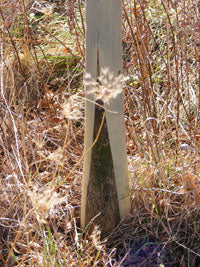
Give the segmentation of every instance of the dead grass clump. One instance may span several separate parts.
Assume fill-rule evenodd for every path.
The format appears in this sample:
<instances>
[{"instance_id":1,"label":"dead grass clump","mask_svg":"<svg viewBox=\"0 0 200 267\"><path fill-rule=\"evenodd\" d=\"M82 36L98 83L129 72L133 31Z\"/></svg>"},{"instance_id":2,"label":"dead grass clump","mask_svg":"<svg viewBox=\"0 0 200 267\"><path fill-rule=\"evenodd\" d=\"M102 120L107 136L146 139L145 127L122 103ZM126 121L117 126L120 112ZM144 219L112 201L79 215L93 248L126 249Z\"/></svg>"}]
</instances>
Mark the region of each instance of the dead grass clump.
<instances>
[{"instance_id":1,"label":"dead grass clump","mask_svg":"<svg viewBox=\"0 0 200 267\"><path fill-rule=\"evenodd\" d=\"M125 92L125 118L127 130L127 145L132 206L131 214L104 240L100 240L100 231L97 226L92 234L80 229L80 208L81 192L84 113L82 77L84 62L84 38L85 34L84 15L84 1L63 1L59 4L53 1L15 1L7 0L0 3L0 72L1 90L0 101L0 266L7 266L142 266L199 266L200 259L199 238L199 194L200 190L199 181L199 156L200 142L199 111L200 105L199 86L199 5L194 1L123 1L123 20L124 72L127 77Z\"/></svg>"},{"instance_id":2,"label":"dead grass clump","mask_svg":"<svg viewBox=\"0 0 200 267\"><path fill-rule=\"evenodd\" d=\"M132 215L123 221L108 238L106 244L110 249L117 248L116 254L119 266L160 266L161 263L165 266L176 266L179 262L179 266L183 266L189 261L191 266L198 266L200 257L199 242L199 237L198 230L200 226L199 221L199 177L188 171L183 170L179 167L169 170L169 166L163 164L161 168L166 168L166 171L161 171L154 166L149 167L144 160L143 165L143 170L137 170L133 174L133 198ZM134 166L139 165L136 159ZM155 169L157 169L157 176L155 176ZM140 177L137 176L140 172Z\"/></svg>"}]
</instances>

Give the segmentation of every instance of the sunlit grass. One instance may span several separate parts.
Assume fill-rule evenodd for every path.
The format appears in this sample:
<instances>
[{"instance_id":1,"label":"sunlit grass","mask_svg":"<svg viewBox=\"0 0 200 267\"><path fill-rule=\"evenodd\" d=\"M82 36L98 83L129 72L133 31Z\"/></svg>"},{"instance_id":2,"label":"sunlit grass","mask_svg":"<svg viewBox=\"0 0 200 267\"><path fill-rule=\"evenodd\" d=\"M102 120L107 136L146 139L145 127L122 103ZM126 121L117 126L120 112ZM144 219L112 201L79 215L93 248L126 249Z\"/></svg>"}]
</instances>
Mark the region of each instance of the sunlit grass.
<instances>
[{"instance_id":1,"label":"sunlit grass","mask_svg":"<svg viewBox=\"0 0 200 267\"><path fill-rule=\"evenodd\" d=\"M127 147L132 206L132 210L129 218L125 218L106 240L101 240L98 227L90 234L87 229L80 229L80 211L84 123L84 87L82 82L85 62L84 45L85 27L83 23L85 18L84 1L78 1L69 9L68 4L58 6L46 2L30 5L25 1L14 2L7 0L0 4L1 30L1 60L0 129L0 266L62 266L119 266L126 262L136 266L144 260L150 260L152 251L160 255L160 264L186 264L193 267L200 260L199 243L199 173L200 169L199 158L200 139L199 118L199 84L198 7L191 1L145 1L124 1L123 10L123 41L126 45L124 49L124 73L128 78L124 89L125 111L125 120L127 131ZM162 3L170 4L167 11ZM147 252L145 259L138 257Z\"/></svg>"}]
</instances>

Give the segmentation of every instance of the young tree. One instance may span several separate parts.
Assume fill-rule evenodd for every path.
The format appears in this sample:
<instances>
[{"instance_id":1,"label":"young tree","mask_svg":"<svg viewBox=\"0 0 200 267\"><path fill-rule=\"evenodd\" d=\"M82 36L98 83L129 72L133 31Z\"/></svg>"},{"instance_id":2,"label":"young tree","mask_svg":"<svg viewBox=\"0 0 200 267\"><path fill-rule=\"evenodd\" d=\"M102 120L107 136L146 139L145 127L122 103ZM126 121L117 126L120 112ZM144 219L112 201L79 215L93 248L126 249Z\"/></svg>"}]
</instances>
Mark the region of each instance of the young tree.
<instances>
[{"instance_id":1,"label":"young tree","mask_svg":"<svg viewBox=\"0 0 200 267\"><path fill-rule=\"evenodd\" d=\"M86 0L86 80L86 111L85 140L85 151L82 194L81 221L82 228L86 227L91 221L100 226L103 236L109 233L130 210L130 205L128 175L125 132L123 94L121 88L122 51L121 22L121 0ZM105 108L101 108L103 104Z\"/></svg>"}]
</instances>

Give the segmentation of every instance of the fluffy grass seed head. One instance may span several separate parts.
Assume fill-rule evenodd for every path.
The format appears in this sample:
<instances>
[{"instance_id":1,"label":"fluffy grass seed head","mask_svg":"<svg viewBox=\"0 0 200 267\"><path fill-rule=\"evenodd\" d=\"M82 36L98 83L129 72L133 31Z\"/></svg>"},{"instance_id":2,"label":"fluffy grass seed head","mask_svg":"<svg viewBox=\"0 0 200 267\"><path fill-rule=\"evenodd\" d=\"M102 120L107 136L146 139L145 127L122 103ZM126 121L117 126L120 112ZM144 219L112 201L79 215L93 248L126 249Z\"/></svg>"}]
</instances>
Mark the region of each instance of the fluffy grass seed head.
<instances>
[{"instance_id":1,"label":"fluffy grass seed head","mask_svg":"<svg viewBox=\"0 0 200 267\"><path fill-rule=\"evenodd\" d=\"M102 68L100 77L96 80L92 78L91 74L87 73L85 74L84 79L85 86L87 86L87 93L91 95L93 95L95 100L100 100L107 104L113 99L117 97L120 93L122 93L123 84L127 79L127 78L120 74L121 75L116 76L111 72L109 68Z\"/></svg>"},{"instance_id":2,"label":"fluffy grass seed head","mask_svg":"<svg viewBox=\"0 0 200 267\"><path fill-rule=\"evenodd\" d=\"M63 105L63 110L62 112L64 117L68 119L74 120L78 120L84 117L82 112L83 106L83 101L81 101L81 98L77 97L79 96L75 94L75 95L70 96L68 100Z\"/></svg>"},{"instance_id":3,"label":"fluffy grass seed head","mask_svg":"<svg viewBox=\"0 0 200 267\"><path fill-rule=\"evenodd\" d=\"M63 197L59 197L58 195L52 188L48 187L41 188L39 189L35 186L33 189L28 191L28 194L31 200L32 204L35 209L37 220L41 222L42 223L46 223L46 220L51 210L54 206L63 202L67 199Z\"/></svg>"},{"instance_id":4,"label":"fluffy grass seed head","mask_svg":"<svg viewBox=\"0 0 200 267\"><path fill-rule=\"evenodd\" d=\"M98 226L95 226L93 231L91 235L91 238L92 242L97 250L103 250L103 246L101 244L101 239L100 241L101 233L101 232Z\"/></svg>"}]
</instances>

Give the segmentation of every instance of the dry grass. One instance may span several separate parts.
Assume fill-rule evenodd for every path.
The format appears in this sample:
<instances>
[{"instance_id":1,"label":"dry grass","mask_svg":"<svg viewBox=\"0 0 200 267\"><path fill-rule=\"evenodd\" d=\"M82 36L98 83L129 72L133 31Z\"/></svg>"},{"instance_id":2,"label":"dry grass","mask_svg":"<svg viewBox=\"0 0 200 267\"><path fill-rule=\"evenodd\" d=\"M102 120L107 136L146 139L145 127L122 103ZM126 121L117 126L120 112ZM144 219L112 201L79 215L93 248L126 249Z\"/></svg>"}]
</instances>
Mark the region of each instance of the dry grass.
<instances>
[{"instance_id":1,"label":"dry grass","mask_svg":"<svg viewBox=\"0 0 200 267\"><path fill-rule=\"evenodd\" d=\"M125 95L125 117L127 129L127 145L132 205L132 212L104 241L100 240L100 231L96 227L92 235L80 230L80 210L82 167L84 112L84 92L82 82L82 75L84 68L84 1L78 0L60 1L59 5L53 1L24 1L5 0L0 2L1 89L0 104L0 266L149 266L200 266L199 228L200 184L200 169L199 158L200 136L199 118L200 96L199 47L200 41L199 8L197 1L182 0L178 1L123 1L123 22L124 74L129 78L124 89Z\"/></svg>"}]
</instances>

